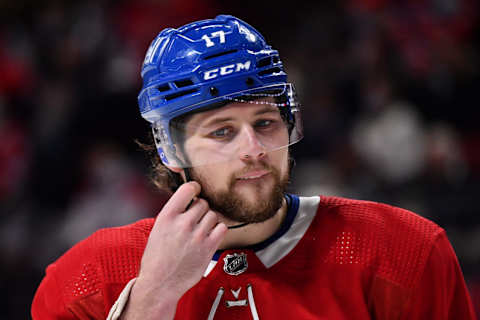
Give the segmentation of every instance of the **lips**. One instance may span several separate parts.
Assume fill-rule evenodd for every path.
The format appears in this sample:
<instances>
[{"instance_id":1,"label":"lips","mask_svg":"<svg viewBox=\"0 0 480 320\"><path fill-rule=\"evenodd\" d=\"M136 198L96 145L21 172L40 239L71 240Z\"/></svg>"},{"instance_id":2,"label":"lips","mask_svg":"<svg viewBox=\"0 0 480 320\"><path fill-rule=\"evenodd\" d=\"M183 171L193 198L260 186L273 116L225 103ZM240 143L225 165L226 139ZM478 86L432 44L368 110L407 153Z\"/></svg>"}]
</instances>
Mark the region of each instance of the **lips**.
<instances>
[{"instance_id":1,"label":"lips","mask_svg":"<svg viewBox=\"0 0 480 320\"><path fill-rule=\"evenodd\" d=\"M238 180L250 180L259 179L264 176L268 175L271 172L268 170L263 169L259 170L255 170L247 172L241 175L236 178Z\"/></svg>"}]
</instances>

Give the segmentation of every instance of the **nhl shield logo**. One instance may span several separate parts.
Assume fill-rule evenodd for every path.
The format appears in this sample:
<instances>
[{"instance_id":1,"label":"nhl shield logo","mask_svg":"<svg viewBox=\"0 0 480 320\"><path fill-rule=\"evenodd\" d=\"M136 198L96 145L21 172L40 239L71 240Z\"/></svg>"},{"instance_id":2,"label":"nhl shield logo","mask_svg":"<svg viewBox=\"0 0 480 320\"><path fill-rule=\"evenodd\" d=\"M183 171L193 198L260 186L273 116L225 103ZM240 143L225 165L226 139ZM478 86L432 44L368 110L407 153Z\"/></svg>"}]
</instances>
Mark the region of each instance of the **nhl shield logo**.
<instances>
[{"instance_id":1,"label":"nhl shield logo","mask_svg":"<svg viewBox=\"0 0 480 320\"><path fill-rule=\"evenodd\" d=\"M242 252L243 253L237 254L239 253L234 253L233 255L229 254L228 253L224 259L223 258L224 262L224 268L223 268L226 273L230 275L238 275L242 273L247 270L248 266L246 255L246 254Z\"/></svg>"}]
</instances>

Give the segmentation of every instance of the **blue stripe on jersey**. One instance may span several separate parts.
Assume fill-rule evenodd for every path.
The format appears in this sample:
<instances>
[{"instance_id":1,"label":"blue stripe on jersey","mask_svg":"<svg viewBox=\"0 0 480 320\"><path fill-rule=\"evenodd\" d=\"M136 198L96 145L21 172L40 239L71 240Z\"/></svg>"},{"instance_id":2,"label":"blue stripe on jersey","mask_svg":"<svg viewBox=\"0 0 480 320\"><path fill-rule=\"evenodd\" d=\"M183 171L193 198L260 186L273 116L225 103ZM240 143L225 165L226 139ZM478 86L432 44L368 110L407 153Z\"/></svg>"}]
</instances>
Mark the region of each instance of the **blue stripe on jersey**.
<instances>
[{"instance_id":1,"label":"blue stripe on jersey","mask_svg":"<svg viewBox=\"0 0 480 320\"><path fill-rule=\"evenodd\" d=\"M265 240L257 244L252 245L244 247L238 248L236 249L249 249L255 251L261 250L265 248L285 234L290 228L298 212L299 204L299 198L297 195L285 193L285 198L287 202L287 213L285 219L280 227L272 236ZM218 261L221 255L224 250L217 250L212 259L213 260Z\"/></svg>"}]
</instances>

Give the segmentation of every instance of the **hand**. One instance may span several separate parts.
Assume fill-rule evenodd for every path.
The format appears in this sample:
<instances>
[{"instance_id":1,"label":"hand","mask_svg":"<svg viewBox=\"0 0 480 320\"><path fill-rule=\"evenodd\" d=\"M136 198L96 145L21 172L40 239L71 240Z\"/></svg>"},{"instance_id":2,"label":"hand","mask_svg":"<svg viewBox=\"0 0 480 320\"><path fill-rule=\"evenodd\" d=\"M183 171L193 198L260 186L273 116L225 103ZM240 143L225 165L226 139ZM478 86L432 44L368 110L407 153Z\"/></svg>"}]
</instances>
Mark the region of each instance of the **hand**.
<instances>
[{"instance_id":1,"label":"hand","mask_svg":"<svg viewBox=\"0 0 480 320\"><path fill-rule=\"evenodd\" d=\"M135 284L132 289L127 307L122 316L123 319L147 319L151 318L162 319L173 318L177 303L183 294L200 280L212 257L225 236L227 229L224 223L218 223L217 214L210 209L208 204L205 200L195 197L200 193L201 187L197 182L189 182L184 184L176 191L165 205L157 217L150 235L142 258L140 271Z\"/></svg>"}]
</instances>

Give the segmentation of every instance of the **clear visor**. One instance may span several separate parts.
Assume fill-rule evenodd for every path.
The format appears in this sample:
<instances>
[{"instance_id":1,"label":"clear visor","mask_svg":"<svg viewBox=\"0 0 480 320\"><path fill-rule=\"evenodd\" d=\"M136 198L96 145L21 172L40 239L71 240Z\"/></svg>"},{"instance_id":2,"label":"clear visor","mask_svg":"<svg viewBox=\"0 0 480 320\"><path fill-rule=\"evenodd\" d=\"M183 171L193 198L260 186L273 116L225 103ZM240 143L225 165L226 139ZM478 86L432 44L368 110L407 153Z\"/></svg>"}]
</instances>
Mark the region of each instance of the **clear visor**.
<instances>
[{"instance_id":1,"label":"clear visor","mask_svg":"<svg viewBox=\"0 0 480 320\"><path fill-rule=\"evenodd\" d=\"M299 104L292 83L267 86L216 98L198 105L189 107L192 111L170 121L168 128L163 127L161 122L154 122L153 127L153 132L157 149L163 163L170 166L182 168L208 165L239 160L255 161L264 157L273 152L278 152L299 141L303 136Z\"/></svg>"}]
</instances>

